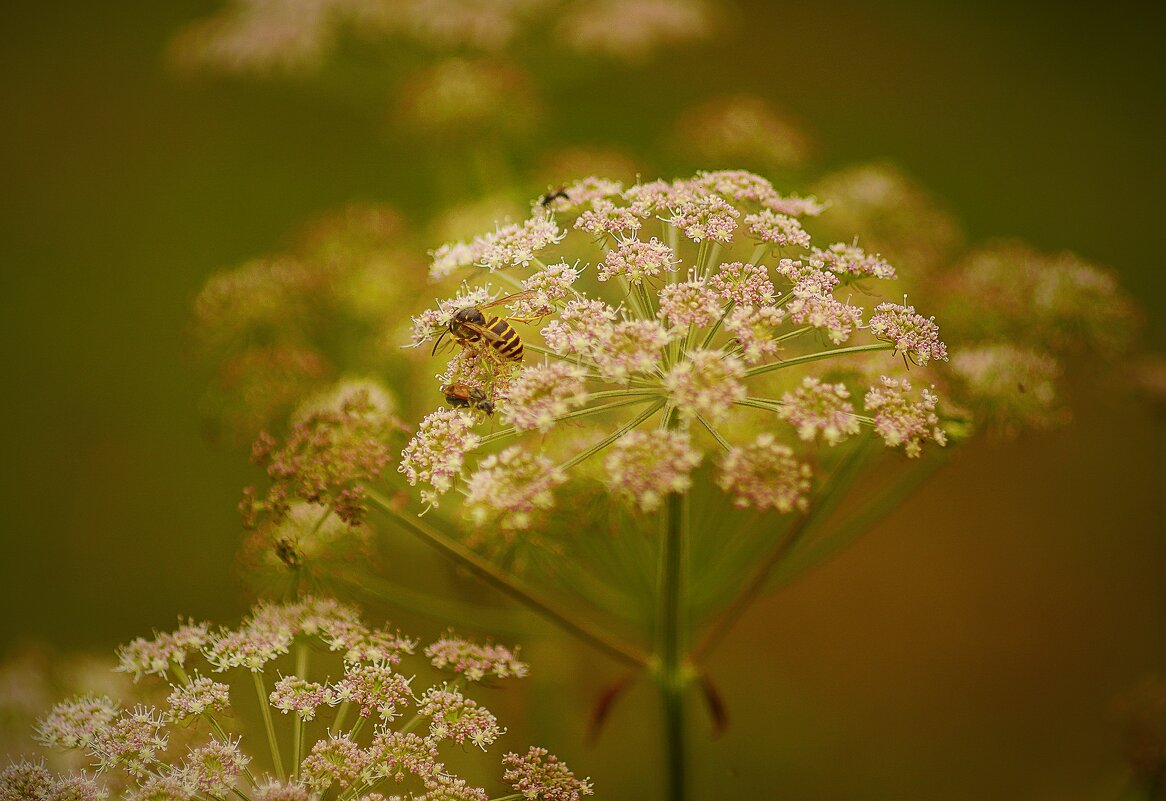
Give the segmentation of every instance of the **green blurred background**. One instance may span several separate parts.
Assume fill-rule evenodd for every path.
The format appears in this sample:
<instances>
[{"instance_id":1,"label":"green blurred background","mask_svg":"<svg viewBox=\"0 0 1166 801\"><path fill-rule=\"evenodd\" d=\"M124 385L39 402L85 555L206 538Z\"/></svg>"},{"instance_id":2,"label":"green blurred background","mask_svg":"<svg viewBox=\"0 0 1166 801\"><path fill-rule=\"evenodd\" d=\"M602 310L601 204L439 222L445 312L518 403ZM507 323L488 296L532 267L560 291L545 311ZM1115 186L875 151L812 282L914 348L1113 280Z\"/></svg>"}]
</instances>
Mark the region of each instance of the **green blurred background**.
<instances>
[{"instance_id":1,"label":"green blurred background","mask_svg":"<svg viewBox=\"0 0 1166 801\"><path fill-rule=\"evenodd\" d=\"M231 621L245 606L227 568L238 546L238 489L255 478L237 452L207 443L197 406L206 378L195 366L188 335L190 302L209 274L280 247L306 218L354 199L385 200L407 210L430 211L413 156L386 142L383 109L300 83L182 78L164 67L165 43L181 26L217 8L212 2L177 0L165 3L7 2L0 11L0 96L3 102L0 326L5 347L0 494L0 651L31 642L101 650L185 615ZM851 551L757 607L712 661L733 717L729 734L700 748L696 797L1116 799L1125 783L1112 700L1148 673L1166 673L1166 566L1162 410L1105 392L1081 397L1072 427L1005 445L975 444L921 494ZM975 239L1005 235L1109 265L1148 312L1145 339L1159 352L1166 340L1163 321L1166 185L1166 62L1157 21L1141 4L1113 5L1104 13L1052 4L897 2L889 4L745 4L720 40L622 71L611 91L552 99L574 113L547 121L546 137L644 146L684 105L731 91L752 91L797 114L815 136L823 169L886 157L946 201ZM569 741L571 763L601 783L601 797L626 798L655 749L651 699L646 690L615 711L610 734L592 751ZM562 683L537 685L525 729L541 740L540 723L564 737L615 668L565 655L550 637L527 646L537 671Z\"/></svg>"}]
</instances>

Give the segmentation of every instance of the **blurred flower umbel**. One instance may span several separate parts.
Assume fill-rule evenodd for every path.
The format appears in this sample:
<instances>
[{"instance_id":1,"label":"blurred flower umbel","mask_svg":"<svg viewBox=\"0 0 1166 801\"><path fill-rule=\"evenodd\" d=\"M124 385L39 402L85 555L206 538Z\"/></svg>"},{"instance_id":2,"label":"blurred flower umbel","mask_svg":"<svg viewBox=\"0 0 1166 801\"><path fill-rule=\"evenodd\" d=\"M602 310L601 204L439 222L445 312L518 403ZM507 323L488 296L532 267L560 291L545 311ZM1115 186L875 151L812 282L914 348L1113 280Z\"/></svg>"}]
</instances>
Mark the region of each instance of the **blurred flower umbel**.
<instances>
[{"instance_id":1,"label":"blurred flower umbel","mask_svg":"<svg viewBox=\"0 0 1166 801\"><path fill-rule=\"evenodd\" d=\"M805 164L811 152L811 140L800 125L759 97L740 95L711 100L687 111L678 119L669 137L669 148L690 162L699 164L740 165L762 170L787 169Z\"/></svg>"},{"instance_id":2,"label":"blurred flower umbel","mask_svg":"<svg viewBox=\"0 0 1166 801\"><path fill-rule=\"evenodd\" d=\"M372 528L362 521L353 525L341 519L331 510L299 500L290 503L287 514L281 521L257 526L248 532L237 560L238 573L242 580L261 595L286 592L291 576L297 589L316 591L324 577L333 576L351 564L377 564Z\"/></svg>"},{"instance_id":3,"label":"blurred flower umbel","mask_svg":"<svg viewBox=\"0 0 1166 801\"><path fill-rule=\"evenodd\" d=\"M820 227L830 235L846 238L860 231L867 246L878 247L896 266L901 279L924 279L934 270L948 264L963 244L963 233L957 221L935 198L895 166L884 162L849 167L821 178L812 186L815 193L830 200L830 213L822 217Z\"/></svg>"},{"instance_id":4,"label":"blurred flower umbel","mask_svg":"<svg viewBox=\"0 0 1166 801\"><path fill-rule=\"evenodd\" d=\"M434 684L422 690L416 671L404 672L400 666L416 652L419 643L392 630L367 627L356 609L326 598L307 598L287 604L260 603L237 629L213 629L207 624L187 625L172 633L136 640L119 651L120 669L147 683L169 682L171 691L164 705L130 705L102 696L79 697L57 704L37 725L38 738L50 748L83 752L99 773L56 776L39 763L21 761L0 772L0 798L27 801L99 801L112 791L129 801L189 801L233 797L250 801L384 798L382 791L399 798L486 801L491 795L452 773L442 755L460 745L485 753L506 732L491 712L467 695L473 682L526 675L527 667L513 651L497 645L479 645L450 635L426 649ZM544 749L531 747L526 757L505 754L501 779L523 797L575 801L593 790ZM257 728L241 723L257 701L262 720ZM266 742L251 743L254 731L264 731ZM256 696L247 704L240 696L250 693Z\"/></svg>"},{"instance_id":5,"label":"blurred flower umbel","mask_svg":"<svg viewBox=\"0 0 1166 801\"><path fill-rule=\"evenodd\" d=\"M1125 351L1133 340L1137 321L1136 309L1113 275L1069 253L1043 254L1017 242L1003 241L980 248L965 255L945 283L945 316L970 337L1008 339L1034 344L1052 352L1101 354L1108 357Z\"/></svg>"},{"instance_id":6,"label":"blurred flower umbel","mask_svg":"<svg viewBox=\"0 0 1166 801\"><path fill-rule=\"evenodd\" d=\"M557 38L576 51L599 54L631 62L642 62L663 46L688 43L708 37L716 26L716 11L713 4L700 0L586 0L566 5L557 25Z\"/></svg>"},{"instance_id":7,"label":"blurred flower umbel","mask_svg":"<svg viewBox=\"0 0 1166 801\"><path fill-rule=\"evenodd\" d=\"M480 137L516 137L527 133L537 124L542 111L533 83L521 70L499 63L483 60L450 59L438 63L411 79L406 87L396 115L424 137L435 137L445 140L474 140Z\"/></svg>"},{"instance_id":8,"label":"blurred flower umbel","mask_svg":"<svg viewBox=\"0 0 1166 801\"><path fill-rule=\"evenodd\" d=\"M392 457L391 440L403 427L400 421L374 402L367 388L361 387L339 394L334 408L324 408L314 411L293 426L282 446L271 436L262 433L256 441L253 453L256 462L264 466L273 483L260 501L250 491L243 502L244 520L254 527L259 520L278 525L289 518L294 500L307 501L323 511L317 529L333 514L349 525L356 526L362 521L366 512L364 485L377 479Z\"/></svg>"},{"instance_id":9,"label":"blurred flower umbel","mask_svg":"<svg viewBox=\"0 0 1166 801\"><path fill-rule=\"evenodd\" d=\"M823 178L813 188L830 200L830 211L817 221L814 230L844 237L857 230L901 267L897 281L902 290L934 310L943 322L946 336L960 344L942 378L947 399L965 410L978 427L988 434L1010 438L1029 430L1041 430L1065 424L1070 416L1064 387L1075 366L1093 371L1127 354L1136 341L1137 309L1110 272L1070 254L1043 254L1019 242L991 242L962 253L964 237L956 220L928 193L891 164L872 164L848 168Z\"/></svg>"},{"instance_id":10,"label":"blurred flower umbel","mask_svg":"<svg viewBox=\"0 0 1166 801\"><path fill-rule=\"evenodd\" d=\"M970 251L949 270L929 282L924 295L934 298L950 331L964 344L951 362L952 389L982 427L995 433L1012 437L1026 429L1047 429L1068 421L1070 412L1062 400L1064 379L1074 368L1095 371L1123 362L1136 342L1139 317L1137 306L1121 288L1114 275L1069 253L1046 255L1017 242L996 242Z\"/></svg>"},{"instance_id":11,"label":"blurred flower umbel","mask_svg":"<svg viewBox=\"0 0 1166 801\"><path fill-rule=\"evenodd\" d=\"M439 49L467 48L494 52L509 44L535 10L547 6L546 0L230 0L220 12L188 26L172 43L172 56L178 65L190 69L257 75L311 73L321 68L347 35L375 40L396 39L410 40Z\"/></svg>"},{"instance_id":12,"label":"blurred flower umbel","mask_svg":"<svg viewBox=\"0 0 1166 801\"><path fill-rule=\"evenodd\" d=\"M422 271L404 245L405 221L395 210L382 205L354 204L310 222L297 238L297 242L280 254L252 260L210 278L194 302L193 331L201 358L215 371L203 404L212 423L229 434L248 443L258 430L277 430L304 399L346 374L399 375L403 364L396 340L393 313L411 298Z\"/></svg>"},{"instance_id":13,"label":"blurred flower umbel","mask_svg":"<svg viewBox=\"0 0 1166 801\"><path fill-rule=\"evenodd\" d=\"M475 387L491 399L502 429L471 408L440 409L424 420L398 468L436 506L455 488L465 495L464 509L475 527L532 528L553 504L555 491L580 465L609 451L604 478L611 490L645 511L658 508L664 495L686 489L698 463L716 464L721 485L740 507L806 509L813 473L806 445L820 425L830 447L868 427L909 456L919 456L924 443L945 444L934 395L924 383L920 401L906 398L910 385L888 376L872 387L859 385L849 366L829 388L828 399L807 369L831 370L830 360L864 355L888 372L948 359L936 322L904 304L887 301L867 310L851 302L875 291L874 283L895 276L891 265L851 244L816 247L797 218L819 209L810 202L783 197L763 178L746 172L715 172L671 183L660 181L627 187L597 177L579 181L545 204L537 203L532 218L436 251L432 274L466 277L460 292L414 320L414 345L425 345L446 334L456 341L454 357L441 379ZM540 336L523 331L527 360L515 361L500 350L498 331L505 318L538 326ZM492 328L460 328L454 316L476 310L497 321ZM537 429L537 443L508 444ZM584 446L575 445L587 430L594 433ZM486 425L493 433L472 434Z\"/></svg>"},{"instance_id":14,"label":"blurred flower umbel","mask_svg":"<svg viewBox=\"0 0 1166 801\"><path fill-rule=\"evenodd\" d=\"M578 51L638 62L664 46L690 42L708 36L714 26L715 6L703 0L411 0L227 0L220 11L188 25L171 43L171 58L183 69L259 76L312 74L323 68L349 38L403 48L413 44L437 52L479 52L495 54L513 47L524 34L541 35L549 21L555 23L556 46L562 43Z\"/></svg>"}]
</instances>

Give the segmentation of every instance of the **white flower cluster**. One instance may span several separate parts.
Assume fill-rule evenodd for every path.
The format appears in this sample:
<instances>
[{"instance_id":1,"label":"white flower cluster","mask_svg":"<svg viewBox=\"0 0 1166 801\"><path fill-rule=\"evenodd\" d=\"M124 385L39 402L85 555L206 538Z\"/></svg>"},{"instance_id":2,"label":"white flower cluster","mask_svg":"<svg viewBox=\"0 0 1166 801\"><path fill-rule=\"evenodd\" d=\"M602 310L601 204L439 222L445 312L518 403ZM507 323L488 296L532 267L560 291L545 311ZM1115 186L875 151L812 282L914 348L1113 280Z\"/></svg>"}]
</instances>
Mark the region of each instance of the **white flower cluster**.
<instances>
[{"instance_id":1,"label":"white flower cluster","mask_svg":"<svg viewBox=\"0 0 1166 801\"><path fill-rule=\"evenodd\" d=\"M586 461L584 473L644 513L657 509L668 494L688 491L701 463L716 471L715 482L740 506L789 512L808 508L813 480L809 450L820 442L835 447L867 426L891 445L916 456L924 441L945 442L934 395L925 389L922 402L907 401L900 383L858 384L862 376L894 371L903 357L919 366L947 359L936 322L908 307L885 301L870 313L835 293L860 281L864 294L874 293L870 283L895 277L888 262L849 243L816 247L798 217L822 211L820 204L782 196L765 178L742 171L721 171L672 182L654 181L628 187L600 178L586 178L532 204L532 218L475 239L435 250L431 275L469 280L505 269L518 292L510 297L468 283L448 300L414 318L413 337L417 345L447 334L457 347L442 380L467 382L489 397L485 409L438 409L421 422L399 468L431 505L457 487L464 496L460 509L476 528L509 531L535 527L556 505L555 496ZM801 366L833 359L845 375L826 381ZM522 361L509 357L514 336L526 344ZM849 399L865 395L871 418L856 411ZM855 368L858 359L879 360L877 369Z\"/></svg>"}]
</instances>

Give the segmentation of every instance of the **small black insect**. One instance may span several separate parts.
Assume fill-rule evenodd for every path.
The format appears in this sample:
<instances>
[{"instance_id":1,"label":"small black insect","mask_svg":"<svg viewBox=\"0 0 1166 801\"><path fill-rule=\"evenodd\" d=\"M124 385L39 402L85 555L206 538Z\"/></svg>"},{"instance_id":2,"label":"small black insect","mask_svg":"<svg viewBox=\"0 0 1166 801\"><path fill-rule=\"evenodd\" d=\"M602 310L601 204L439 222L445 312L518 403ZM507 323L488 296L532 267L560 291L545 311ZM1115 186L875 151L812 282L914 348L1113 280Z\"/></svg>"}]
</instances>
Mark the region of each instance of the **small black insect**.
<instances>
[{"instance_id":1,"label":"small black insect","mask_svg":"<svg viewBox=\"0 0 1166 801\"><path fill-rule=\"evenodd\" d=\"M541 196L539 200L539 205L543 207L547 207L555 200L559 198L566 200L570 199L564 185L560 186L549 191Z\"/></svg>"}]
</instances>

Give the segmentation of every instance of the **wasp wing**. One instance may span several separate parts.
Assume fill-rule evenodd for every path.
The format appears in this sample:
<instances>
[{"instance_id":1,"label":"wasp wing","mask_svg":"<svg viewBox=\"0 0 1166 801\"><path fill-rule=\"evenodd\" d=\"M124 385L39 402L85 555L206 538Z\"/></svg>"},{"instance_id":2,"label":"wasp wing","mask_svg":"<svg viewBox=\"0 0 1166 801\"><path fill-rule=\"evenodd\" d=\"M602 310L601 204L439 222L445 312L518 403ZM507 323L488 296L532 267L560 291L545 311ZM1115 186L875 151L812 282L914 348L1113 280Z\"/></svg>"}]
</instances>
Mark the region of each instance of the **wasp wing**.
<instances>
[{"instance_id":1,"label":"wasp wing","mask_svg":"<svg viewBox=\"0 0 1166 801\"><path fill-rule=\"evenodd\" d=\"M499 297L477 307L481 310L484 310L521 301L535 297L540 294L540 290L526 290Z\"/></svg>"},{"instance_id":2,"label":"wasp wing","mask_svg":"<svg viewBox=\"0 0 1166 801\"><path fill-rule=\"evenodd\" d=\"M458 323L458 326L472 331L477 334L482 338L493 343L501 343L507 341L502 337L489 328L475 323L462 321Z\"/></svg>"}]
</instances>

